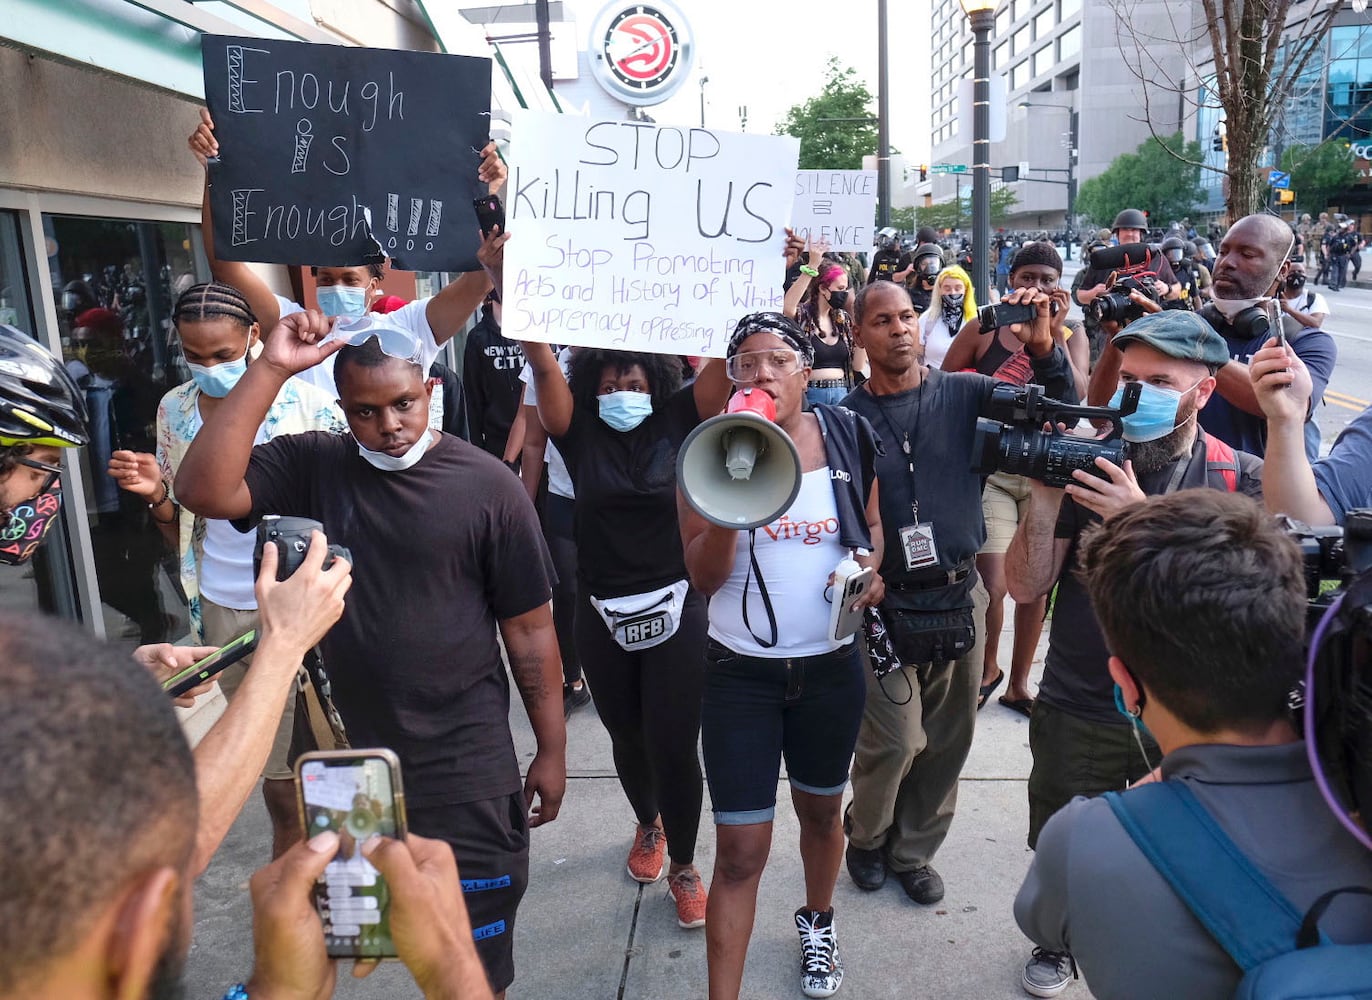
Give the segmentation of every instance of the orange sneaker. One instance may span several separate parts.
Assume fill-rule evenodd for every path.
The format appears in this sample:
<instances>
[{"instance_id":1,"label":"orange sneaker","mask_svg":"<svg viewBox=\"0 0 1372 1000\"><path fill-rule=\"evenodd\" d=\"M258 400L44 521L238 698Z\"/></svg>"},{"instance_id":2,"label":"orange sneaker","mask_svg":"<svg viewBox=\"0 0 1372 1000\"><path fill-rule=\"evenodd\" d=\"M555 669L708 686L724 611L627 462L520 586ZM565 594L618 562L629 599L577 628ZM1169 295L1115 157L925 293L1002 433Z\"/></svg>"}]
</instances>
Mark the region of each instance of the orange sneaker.
<instances>
[{"instance_id":1,"label":"orange sneaker","mask_svg":"<svg viewBox=\"0 0 1372 1000\"><path fill-rule=\"evenodd\" d=\"M650 884L660 880L666 869L666 840L664 832L656 826L645 827L639 826L636 830L635 839L628 856L627 869L629 874L635 881L645 884Z\"/></svg>"},{"instance_id":2,"label":"orange sneaker","mask_svg":"<svg viewBox=\"0 0 1372 1000\"><path fill-rule=\"evenodd\" d=\"M699 871L692 866L668 877L668 891L676 903L678 923L680 927L688 929L702 927L706 924L707 893L703 885Z\"/></svg>"}]
</instances>

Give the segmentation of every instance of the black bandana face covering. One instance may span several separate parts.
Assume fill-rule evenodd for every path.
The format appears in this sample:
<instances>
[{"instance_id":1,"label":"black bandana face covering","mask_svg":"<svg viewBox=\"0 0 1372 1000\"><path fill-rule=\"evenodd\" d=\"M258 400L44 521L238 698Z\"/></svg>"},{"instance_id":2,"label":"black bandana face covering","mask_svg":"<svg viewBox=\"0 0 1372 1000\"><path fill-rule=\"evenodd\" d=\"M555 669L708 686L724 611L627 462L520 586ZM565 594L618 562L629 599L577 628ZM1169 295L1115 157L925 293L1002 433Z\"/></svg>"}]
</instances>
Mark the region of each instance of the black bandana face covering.
<instances>
[{"instance_id":1,"label":"black bandana face covering","mask_svg":"<svg viewBox=\"0 0 1372 1000\"><path fill-rule=\"evenodd\" d=\"M941 315L946 325L956 333L960 327L963 313L964 295L953 296L949 295L942 298Z\"/></svg>"}]
</instances>

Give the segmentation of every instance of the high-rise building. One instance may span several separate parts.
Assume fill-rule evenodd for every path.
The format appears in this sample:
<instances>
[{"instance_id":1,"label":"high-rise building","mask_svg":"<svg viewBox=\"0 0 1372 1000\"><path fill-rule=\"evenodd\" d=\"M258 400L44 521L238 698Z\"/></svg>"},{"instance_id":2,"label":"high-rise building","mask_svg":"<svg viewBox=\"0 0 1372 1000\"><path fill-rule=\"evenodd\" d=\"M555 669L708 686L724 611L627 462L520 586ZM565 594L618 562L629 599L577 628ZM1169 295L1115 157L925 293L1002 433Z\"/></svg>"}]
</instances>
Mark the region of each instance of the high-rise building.
<instances>
[{"instance_id":1,"label":"high-rise building","mask_svg":"<svg viewBox=\"0 0 1372 1000\"><path fill-rule=\"evenodd\" d=\"M1157 17L1170 24L1179 3L1151 0L1001 0L991 38L993 93L1002 85L1005 92L1004 137L991 136L992 187L1000 186L1000 167L1029 166L1011 186L1018 198L1002 226L1013 229L1058 229L1065 223L1069 163L1078 184L1104 171L1119 154L1133 151L1150 136L1148 118L1159 136L1170 134L1182 127L1182 104L1174 90L1187 65L1182 50L1149 52L1143 63L1155 74L1156 86L1145 86L1124 61L1136 62L1132 36L1120 30L1120 17L1142 25ZM931 30L932 56L931 137L933 164L972 164L970 91L972 40L969 22L957 0L933 0ZM970 198L970 175L936 175L931 189L934 201L950 201L960 189L964 199Z\"/></svg>"}]
</instances>

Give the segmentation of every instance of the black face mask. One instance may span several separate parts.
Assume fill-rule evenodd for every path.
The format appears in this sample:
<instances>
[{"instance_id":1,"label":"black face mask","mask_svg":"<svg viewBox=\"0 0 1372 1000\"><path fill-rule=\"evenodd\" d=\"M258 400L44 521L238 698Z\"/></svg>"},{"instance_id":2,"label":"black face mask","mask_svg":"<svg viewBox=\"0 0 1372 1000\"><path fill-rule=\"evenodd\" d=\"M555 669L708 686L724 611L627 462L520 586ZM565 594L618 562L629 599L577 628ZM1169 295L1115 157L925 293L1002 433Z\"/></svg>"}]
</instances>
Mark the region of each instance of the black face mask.
<instances>
[{"instance_id":1,"label":"black face mask","mask_svg":"<svg viewBox=\"0 0 1372 1000\"><path fill-rule=\"evenodd\" d=\"M844 308L848 300L849 292L846 290L828 292L827 300L829 305L832 309L839 310Z\"/></svg>"},{"instance_id":2,"label":"black face mask","mask_svg":"<svg viewBox=\"0 0 1372 1000\"><path fill-rule=\"evenodd\" d=\"M1306 277L1301 274L1291 274L1286 278L1284 284L1287 291L1298 292L1306 285Z\"/></svg>"}]
</instances>

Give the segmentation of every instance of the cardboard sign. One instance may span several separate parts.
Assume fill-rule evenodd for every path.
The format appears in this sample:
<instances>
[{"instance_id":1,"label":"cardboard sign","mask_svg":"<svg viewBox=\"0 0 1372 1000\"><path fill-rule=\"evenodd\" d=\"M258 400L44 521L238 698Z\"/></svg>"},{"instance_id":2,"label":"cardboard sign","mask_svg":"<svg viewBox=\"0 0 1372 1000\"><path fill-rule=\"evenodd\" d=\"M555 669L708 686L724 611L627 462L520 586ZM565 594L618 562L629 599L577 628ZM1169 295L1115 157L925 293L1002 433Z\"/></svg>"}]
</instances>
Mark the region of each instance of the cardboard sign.
<instances>
[{"instance_id":1,"label":"cardboard sign","mask_svg":"<svg viewBox=\"0 0 1372 1000\"><path fill-rule=\"evenodd\" d=\"M261 38L205 35L202 40L206 97L221 150L209 173L215 252L221 259L308 265L352 266L390 257L392 265L403 270L475 270L480 237L472 201L487 192L477 178L479 154L489 135L491 60L473 57L281 41Z\"/></svg>"},{"instance_id":2,"label":"cardboard sign","mask_svg":"<svg viewBox=\"0 0 1372 1000\"><path fill-rule=\"evenodd\" d=\"M789 223L799 143L795 138L737 134L635 121L598 121L522 110L513 114L506 210L511 239L505 247L503 333L511 338L622 350L722 357L737 320L750 312L782 310L784 229Z\"/></svg>"},{"instance_id":3,"label":"cardboard sign","mask_svg":"<svg viewBox=\"0 0 1372 1000\"><path fill-rule=\"evenodd\" d=\"M795 232L808 240L823 242L833 251L871 252L874 242L877 190L877 172L865 170L801 170L796 173L792 226Z\"/></svg>"}]
</instances>

